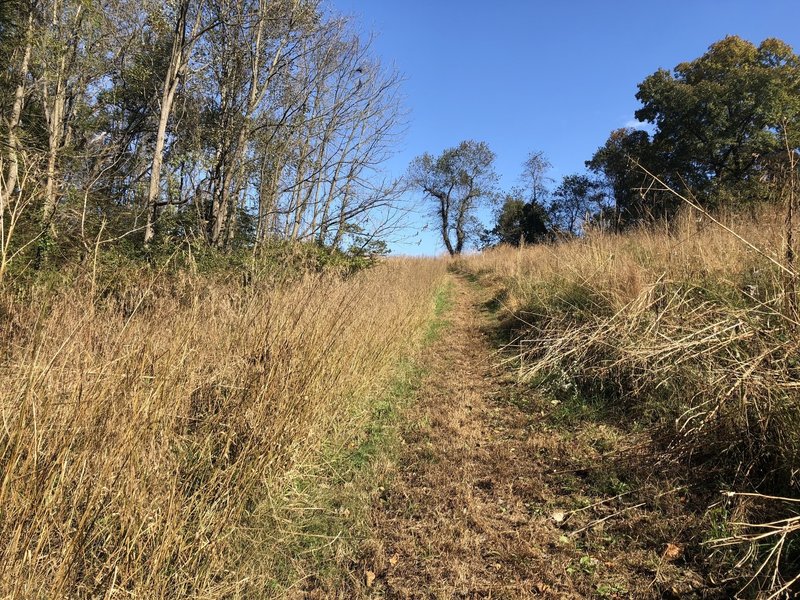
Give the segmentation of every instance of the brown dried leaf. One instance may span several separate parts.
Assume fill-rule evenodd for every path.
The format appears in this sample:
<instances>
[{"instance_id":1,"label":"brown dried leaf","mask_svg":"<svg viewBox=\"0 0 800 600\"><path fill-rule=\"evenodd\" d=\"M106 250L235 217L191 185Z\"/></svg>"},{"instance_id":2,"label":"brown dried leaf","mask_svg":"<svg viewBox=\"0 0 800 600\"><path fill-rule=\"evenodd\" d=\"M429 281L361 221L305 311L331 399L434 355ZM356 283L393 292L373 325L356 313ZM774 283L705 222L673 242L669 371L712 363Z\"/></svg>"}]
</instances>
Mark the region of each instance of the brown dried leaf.
<instances>
[{"instance_id":1,"label":"brown dried leaf","mask_svg":"<svg viewBox=\"0 0 800 600\"><path fill-rule=\"evenodd\" d=\"M366 570L365 573L366 586L369 588L372 587L376 577L375 573L369 570Z\"/></svg>"},{"instance_id":2,"label":"brown dried leaf","mask_svg":"<svg viewBox=\"0 0 800 600\"><path fill-rule=\"evenodd\" d=\"M683 551L683 547L678 544L668 543L664 551L663 556L665 559L670 561L679 559L682 555Z\"/></svg>"}]
</instances>

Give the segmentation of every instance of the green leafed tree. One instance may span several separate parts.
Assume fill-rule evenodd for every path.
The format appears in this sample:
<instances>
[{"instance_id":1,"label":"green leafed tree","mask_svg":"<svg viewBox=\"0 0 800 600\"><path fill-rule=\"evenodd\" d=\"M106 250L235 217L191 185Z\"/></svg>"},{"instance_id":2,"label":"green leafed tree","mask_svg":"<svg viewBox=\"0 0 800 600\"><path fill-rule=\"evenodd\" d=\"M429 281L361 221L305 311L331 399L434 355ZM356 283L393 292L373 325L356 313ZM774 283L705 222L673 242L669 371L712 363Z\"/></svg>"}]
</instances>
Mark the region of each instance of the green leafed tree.
<instances>
[{"instance_id":1,"label":"green leafed tree","mask_svg":"<svg viewBox=\"0 0 800 600\"><path fill-rule=\"evenodd\" d=\"M763 198L766 192L760 184L764 161L784 148L782 136L787 133L794 148L800 146L800 59L786 43L776 39L767 39L757 46L739 37L730 36L713 44L704 55L692 61L679 64L672 71L660 69L640 83L637 98L643 103L635 116L656 126L653 141L654 149L663 159L663 169L677 177L697 194L700 200L708 205L732 197Z\"/></svg>"},{"instance_id":2,"label":"green leafed tree","mask_svg":"<svg viewBox=\"0 0 800 600\"><path fill-rule=\"evenodd\" d=\"M461 254L468 242L478 236L479 228L476 212L481 205L493 202L496 197L495 189L497 177L494 167L495 155L485 142L467 140L435 157L427 153L414 159L409 167L408 180L410 185L423 193L426 198L432 201L437 226L444 244L451 256Z\"/></svg>"},{"instance_id":3,"label":"green leafed tree","mask_svg":"<svg viewBox=\"0 0 800 600\"><path fill-rule=\"evenodd\" d=\"M582 232L584 226L587 222L595 220L603 215L607 209L606 196L602 184L597 180L582 174L566 175L554 192L549 208L550 216L556 229L562 233L577 235Z\"/></svg>"},{"instance_id":4,"label":"green leafed tree","mask_svg":"<svg viewBox=\"0 0 800 600\"><path fill-rule=\"evenodd\" d=\"M523 243L538 243L548 240L550 234L549 217L546 209L539 203L535 201L526 201L517 193L507 194L497 214L497 220L494 228L484 235L485 245L507 244L517 246Z\"/></svg>"},{"instance_id":5,"label":"green leafed tree","mask_svg":"<svg viewBox=\"0 0 800 600\"><path fill-rule=\"evenodd\" d=\"M609 224L614 231L618 232L627 227L667 216L674 212L676 200L674 196L649 185L650 180L641 167L669 179L671 174L664 172L663 158L655 152L650 136L646 131L628 128L622 128L612 132L604 145L598 149L590 160L586 162L587 168L602 180L610 205Z\"/></svg>"}]
</instances>

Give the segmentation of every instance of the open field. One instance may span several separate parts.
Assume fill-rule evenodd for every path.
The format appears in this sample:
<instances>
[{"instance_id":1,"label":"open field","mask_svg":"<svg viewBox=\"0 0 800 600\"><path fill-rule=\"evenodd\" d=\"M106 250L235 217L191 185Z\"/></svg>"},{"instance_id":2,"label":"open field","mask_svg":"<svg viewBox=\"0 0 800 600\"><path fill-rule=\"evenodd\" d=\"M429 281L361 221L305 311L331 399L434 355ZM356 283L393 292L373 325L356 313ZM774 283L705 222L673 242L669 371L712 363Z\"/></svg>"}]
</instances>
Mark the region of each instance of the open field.
<instances>
[{"instance_id":1,"label":"open field","mask_svg":"<svg viewBox=\"0 0 800 600\"><path fill-rule=\"evenodd\" d=\"M349 445L370 418L372 404L384 391L402 358L412 354L432 314L434 297L445 266L430 260L392 260L383 265L344 278L335 274L309 274L285 280L268 278L239 282L144 270L115 288L93 293L90 278L53 290L34 288L23 297L5 294L0 309L0 336L3 350L0 395L3 428L0 438L0 539L0 596L21 598L90 597L263 597L302 576L302 552L291 509L299 500L294 485L319 468L323 449Z\"/></svg>"},{"instance_id":2,"label":"open field","mask_svg":"<svg viewBox=\"0 0 800 600\"><path fill-rule=\"evenodd\" d=\"M798 220L800 197L800 2L659 4L573 3L374 2L345 0L0 0L0 600L337 599L786 599L800 596L800 276Z\"/></svg>"},{"instance_id":3,"label":"open field","mask_svg":"<svg viewBox=\"0 0 800 600\"><path fill-rule=\"evenodd\" d=\"M782 269L782 220L773 214L725 221L757 250L705 219L686 213L668 229L644 229L617 236L597 231L563 243L491 250L457 259L392 259L363 270L280 266L241 278L169 267L80 272L5 291L2 297L2 487L2 596L11 598L92 597L370 598L374 597L627 598L690 597L779 597L796 585L800 427L795 304L791 280Z\"/></svg>"}]
</instances>

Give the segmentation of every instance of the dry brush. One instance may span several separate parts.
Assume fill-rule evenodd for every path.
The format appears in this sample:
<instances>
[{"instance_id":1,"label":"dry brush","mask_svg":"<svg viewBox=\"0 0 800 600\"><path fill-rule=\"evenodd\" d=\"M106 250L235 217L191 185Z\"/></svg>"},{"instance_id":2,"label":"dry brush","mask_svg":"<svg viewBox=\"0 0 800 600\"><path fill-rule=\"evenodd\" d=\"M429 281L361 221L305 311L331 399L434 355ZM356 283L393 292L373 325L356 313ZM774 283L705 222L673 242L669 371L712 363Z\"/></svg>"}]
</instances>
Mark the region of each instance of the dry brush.
<instances>
[{"instance_id":1,"label":"dry brush","mask_svg":"<svg viewBox=\"0 0 800 600\"><path fill-rule=\"evenodd\" d=\"M319 461L319 449L331 436L354 434L369 413L369 403L390 376L399 359L410 351L430 316L443 268L433 261L393 260L352 276L310 274L288 281L251 281L246 285L187 275L165 277L143 270L140 282L120 285L112 292L91 295L92 285L79 284L55 291L32 291L24 302L7 292L0 306L0 336L3 350L0 377L0 506L0 594L4 597L264 597L279 574L280 527L275 525L285 487L307 467Z\"/></svg>"},{"instance_id":2,"label":"dry brush","mask_svg":"<svg viewBox=\"0 0 800 600\"><path fill-rule=\"evenodd\" d=\"M780 266L785 246L782 216L766 210L756 218L728 217L724 223L750 242L755 249L693 210L662 230L648 228L618 236L596 231L568 243L520 248L500 248L466 259L465 268L496 280L507 290L500 300L514 320L517 336L515 353L523 380L545 384L609 406L630 423L651 430L658 449L654 459L664 469L682 473L692 485L713 492L777 493L781 497L800 498L797 466L800 462L800 386L798 320L785 296L793 293ZM782 552L747 554L755 572L766 556L773 578L767 584L774 592L793 577L798 558L791 537L796 534L796 501L762 501L730 493L721 500L731 518L725 531L741 541L763 544L742 521L772 516ZM746 574L746 561L737 565L739 575Z\"/></svg>"}]
</instances>

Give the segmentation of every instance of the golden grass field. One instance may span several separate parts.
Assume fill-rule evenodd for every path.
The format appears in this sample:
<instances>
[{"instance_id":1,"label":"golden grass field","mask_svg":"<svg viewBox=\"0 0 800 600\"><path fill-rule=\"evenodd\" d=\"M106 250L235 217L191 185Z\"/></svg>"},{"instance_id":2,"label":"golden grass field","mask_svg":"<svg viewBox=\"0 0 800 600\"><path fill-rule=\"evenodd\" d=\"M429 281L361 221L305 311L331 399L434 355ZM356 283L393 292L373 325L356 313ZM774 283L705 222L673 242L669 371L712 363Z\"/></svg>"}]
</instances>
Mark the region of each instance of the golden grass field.
<instances>
[{"instance_id":1,"label":"golden grass field","mask_svg":"<svg viewBox=\"0 0 800 600\"><path fill-rule=\"evenodd\" d=\"M588 401L615 409L614 436L649 441L648 467L668 484L694 493L698 527L710 527L708 553L722 563L747 558L739 573L776 576L761 588L779 590L790 580L797 551L791 549L800 524L795 512L800 458L800 344L793 278L785 273L782 217L769 212L722 220L749 244L700 215L687 213L667 228L639 229L620 236L591 230L584 237L556 244L494 249L458 259L389 259L360 272L276 270L246 278L200 275L190 269L142 268L98 277L95 269L0 295L0 419L0 596L20 598L125 597L147 598L292 597L307 589L357 589L370 594L336 536L303 529L303 518L332 508L316 506L313 494L328 488L319 471L338 469L330 453L353 447L374 418L374 407L428 333L450 271L466 274L495 296L489 304L511 342L497 357L514 372L523 395L532 385L571 407ZM332 557L342 572L334 574L319 556ZM467 296L461 297L462 318L471 310ZM715 512L702 512L709 497L715 498ZM344 588L334 581L351 576Z\"/></svg>"},{"instance_id":2,"label":"golden grass field","mask_svg":"<svg viewBox=\"0 0 800 600\"><path fill-rule=\"evenodd\" d=\"M331 439L345 445L369 416L369 404L387 384L401 358L411 354L432 314L435 293L444 275L444 264L431 260L393 260L351 276L309 274L284 281L273 277L242 284L190 275L143 271L130 283L96 293L88 275L69 287L30 291L25 299L6 293L0 305L0 338L3 350L0 377L0 468L0 596L21 598L130 597L150 598L263 596L286 567L280 560L283 490L320 461L320 448Z\"/></svg>"}]
</instances>

